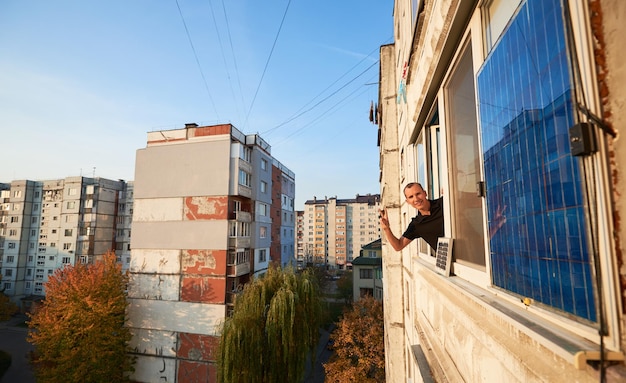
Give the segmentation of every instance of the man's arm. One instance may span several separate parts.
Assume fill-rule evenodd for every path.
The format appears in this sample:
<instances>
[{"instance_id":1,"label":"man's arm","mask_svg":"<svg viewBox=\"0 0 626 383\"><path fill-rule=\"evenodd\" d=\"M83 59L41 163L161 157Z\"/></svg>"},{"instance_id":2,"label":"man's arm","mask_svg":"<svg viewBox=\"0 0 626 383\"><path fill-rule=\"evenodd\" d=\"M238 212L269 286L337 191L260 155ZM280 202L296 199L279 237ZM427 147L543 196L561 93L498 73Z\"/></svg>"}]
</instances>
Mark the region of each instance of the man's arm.
<instances>
[{"instance_id":1,"label":"man's arm","mask_svg":"<svg viewBox=\"0 0 626 383\"><path fill-rule=\"evenodd\" d=\"M385 234L388 241L394 249L394 250L399 251L408 245L412 240L402 236L398 238L394 235L389 226L389 222L387 216L386 210L383 209L379 211L380 213L380 220L381 228Z\"/></svg>"}]
</instances>

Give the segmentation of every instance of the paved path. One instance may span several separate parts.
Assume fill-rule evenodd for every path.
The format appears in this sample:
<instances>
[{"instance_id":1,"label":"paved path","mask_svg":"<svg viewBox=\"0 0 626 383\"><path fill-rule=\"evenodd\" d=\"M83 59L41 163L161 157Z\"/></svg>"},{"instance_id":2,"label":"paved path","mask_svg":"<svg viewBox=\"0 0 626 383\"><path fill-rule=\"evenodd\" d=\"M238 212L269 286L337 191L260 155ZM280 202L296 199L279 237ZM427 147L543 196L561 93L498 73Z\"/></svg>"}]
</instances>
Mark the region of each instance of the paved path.
<instances>
[{"instance_id":1,"label":"paved path","mask_svg":"<svg viewBox=\"0 0 626 383\"><path fill-rule=\"evenodd\" d=\"M0 322L0 349L9 353L12 355L12 363L5 375L0 379L0 383L35 383L34 375L31 367L28 361L28 353L35 348L25 340L29 328L20 326L26 319L24 315L19 315L6 322Z\"/></svg>"}]
</instances>

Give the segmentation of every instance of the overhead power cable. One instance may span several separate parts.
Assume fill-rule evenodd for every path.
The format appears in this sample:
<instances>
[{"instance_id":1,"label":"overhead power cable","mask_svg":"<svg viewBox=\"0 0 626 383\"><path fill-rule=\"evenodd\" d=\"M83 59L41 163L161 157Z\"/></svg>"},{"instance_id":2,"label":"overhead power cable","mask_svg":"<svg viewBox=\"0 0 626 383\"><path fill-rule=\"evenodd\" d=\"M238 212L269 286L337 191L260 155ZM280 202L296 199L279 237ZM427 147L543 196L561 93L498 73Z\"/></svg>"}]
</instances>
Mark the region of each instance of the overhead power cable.
<instances>
[{"instance_id":1,"label":"overhead power cable","mask_svg":"<svg viewBox=\"0 0 626 383\"><path fill-rule=\"evenodd\" d=\"M176 0L176 4L182 21L194 56L202 78L203 82L211 103L215 112L216 117L219 119L219 115L208 85L207 81L199 61L197 53L193 43L184 17L179 4L178 0Z\"/></svg>"},{"instance_id":2,"label":"overhead power cable","mask_svg":"<svg viewBox=\"0 0 626 383\"><path fill-rule=\"evenodd\" d=\"M312 110L333 96L353 82L366 73L374 66L378 64L379 61L376 61L366 69L336 90L309 108L292 117L280 124L275 127L264 132L261 134L265 134L275 130L282 126L283 126L292 121ZM335 108L333 106L331 109Z\"/></svg>"},{"instance_id":3,"label":"overhead power cable","mask_svg":"<svg viewBox=\"0 0 626 383\"><path fill-rule=\"evenodd\" d=\"M269 55L267 60L260 80L256 90L252 101L250 107L246 116L245 125L246 127L249 117L250 113L252 110L257 96L270 61L275 47L279 36L283 26L291 1L289 0L275 38Z\"/></svg>"},{"instance_id":4,"label":"overhead power cable","mask_svg":"<svg viewBox=\"0 0 626 383\"><path fill-rule=\"evenodd\" d=\"M222 43L221 35L219 30L218 25L213 8L211 1L209 0L209 7L213 21L220 49L228 81L233 100L235 100L235 93L233 88L233 84L231 80L231 76L228 62L227 62L223 44ZM235 109L240 118L241 116L240 111L237 102L234 102ZM228 30L229 38L230 36L230 31ZM232 40L231 42L231 51L232 49ZM233 57L233 60L236 64L236 61ZM224 13L224 14L226 18L226 14ZM223 7L225 12L224 5ZM223 0L222 3L223 6Z\"/></svg>"},{"instance_id":5,"label":"overhead power cable","mask_svg":"<svg viewBox=\"0 0 626 383\"><path fill-rule=\"evenodd\" d=\"M246 103L243 95L243 91L237 63L237 58L236 58L234 49L229 21L224 2L224 0L222 0L222 6L225 19L226 27L227 27L228 39L233 60L233 63L238 86L241 99L241 105L245 108Z\"/></svg>"}]
</instances>

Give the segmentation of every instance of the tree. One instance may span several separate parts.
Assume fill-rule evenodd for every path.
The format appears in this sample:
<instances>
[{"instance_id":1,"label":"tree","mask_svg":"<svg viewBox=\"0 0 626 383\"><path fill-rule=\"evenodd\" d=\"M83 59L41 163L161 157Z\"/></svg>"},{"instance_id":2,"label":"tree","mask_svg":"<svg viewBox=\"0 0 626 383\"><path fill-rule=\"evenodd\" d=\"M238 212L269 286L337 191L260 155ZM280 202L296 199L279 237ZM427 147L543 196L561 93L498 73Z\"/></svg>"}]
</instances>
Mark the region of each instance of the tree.
<instances>
[{"instance_id":1,"label":"tree","mask_svg":"<svg viewBox=\"0 0 626 383\"><path fill-rule=\"evenodd\" d=\"M337 280L337 291L339 296L344 299L345 303L348 304L353 301L353 271L345 271L341 276L339 280Z\"/></svg>"},{"instance_id":2,"label":"tree","mask_svg":"<svg viewBox=\"0 0 626 383\"><path fill-rule=\"evenodd\" d=\"M45 284L46 296L42 304L30 317L28 341L35 345L34 364L37 381L46 383L67 382L95 383L104 382L127 382L127 372L132 371L132 361L128 356L128 342L131 337L129 330L124 327L125 311L127 305L125 292L129 277L121 272L121 266L117 264L115 254L109 251L102 260L90 265L80 263L74 266L69 265L56 271Z\"/></svg>"},{"instance_id":3,"label":"tree","mask_svg":"<svg viewBox=\"0 0 626 383\"><path fill-rule=\"evenodd\" d=\"M329 362L324 365L326 376L326 382L338 383L359 382L370 383L385 381L383 304L368 295L353 304L351 309L344 312L343 318L337 323L337 327L331 335L334 353L331 357Z\"/></svg>"},{"instance_id":4,"label":"tree","mask_svg":"<svg viewBox=\"0 0 626 383\"><path fill-rule=\"evenodd\" d=\"M242 293L237 297L232 315L224 321L219 347L218 368L219 381L225 383L249 383L299 382L303 380L307 354L312 353L318 342L321 308L318 287L312 274L307 271L297 274L290 268L283 270L271 266L263 277L255 279L245 287Z\"/></svg>"},{"instance_id":5,"label":"tree","mask_svg":"<svg viewBox=\"0 0 626 383\"><path fill-rule=\"evenodd\" d=\"M7 321L15 314L20 310L17 305L11 301L9 297L5 293L3 288L0 292L0 321ZM1 282L1 277L0 280Z\"/></svg>"}]
</instances>

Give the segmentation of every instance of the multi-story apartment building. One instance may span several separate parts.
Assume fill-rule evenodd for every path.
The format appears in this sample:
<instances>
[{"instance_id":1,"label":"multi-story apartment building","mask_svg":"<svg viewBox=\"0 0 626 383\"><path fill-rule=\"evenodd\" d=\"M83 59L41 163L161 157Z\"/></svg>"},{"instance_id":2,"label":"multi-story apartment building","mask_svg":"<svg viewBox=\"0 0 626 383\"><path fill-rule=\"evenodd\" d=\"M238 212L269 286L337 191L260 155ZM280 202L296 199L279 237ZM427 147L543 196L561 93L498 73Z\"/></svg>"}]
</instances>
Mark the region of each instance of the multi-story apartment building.
<instances>
[{"instance_id":1,"label":"multi-story apartment building","mask_svg":"<svg viewBox=\"0 0 626 383\"><path fill-rule=\"evenodd\" d=\"M282 267L289 265L295 267L295 238L294 234L295 220L295 209L294 205L295 195L295 174L274 158L272 165L272 205L271 209L272 221L271 248L271 261Z\"/></svg>"},{"instance_id":2,"label":"multi-story apartment building","mask_svg":"<svg viewBox=\"0 0 626 383\"><path fill-rule=\"evenodd\" d=\"M463 382L626 382L624 355L626 348L626 270L624 266L626 231L622 217L626 216L625 191L626 143L617 137L625 127L626 81L624 42L626 2L614 0L579 0L421 1L396 0L393 8L395 43L381 47L379 102L379 129L381 197L395 235L401 235L416 211L405 202L402 187L413 180L421 183L431 199L443 196L444 237L452 241L452 254L442 251L438 259L420 239L396 253L383 237L386 381L395 382L433 380Z\"/></svg>"},{"instance_id":3,"label":"multi-story apartment building","mask_svg":"<svg viewBox=\"0 0 626 383\"><path fill-rule=\"evenodd\" d=\"M305 209L302 213L302 232L297 238L297 248L301 253L300 257L306 262L320 264L325 264L328 269L343 269L350 268L353 257L357 256L362 246L381 237L378 222L378 212L380 205L380 195L358 195L353 199L338 199L334 197L319 200L315 197L305 202Z\"/></svg>"},{"instance_id":4,"label":"multi-story apartment building","mask_svg":"<svg viewBox=\"0 0 626 383\"><path fill-rule=\"evenodd\" d=\"M118 226L120 197L124 192L127 184L121 180L116 181L102 178L69 177L62 179L40 181L18 180L3 185L0 194L0 244L2 244L2 289L15 303L23 304L23 309L28 309L28 303L45 295L44 284L57 268L78 262L89 263L108 252L118 248L128 248L129 240L123 236L116 236L116 232L122 228Z\"/></svg>"},{"instance_id":5,"label":"multi-story apartment building","mask_svg":"<svg viewBox=\"0 0 626 383\"><path fill-rule=\"evenodd\" d=\"M133 223L129 295L129 318L127 322L133 333L132 343L137 359L132 379L138 382L180 382L215 381L215 360L219 334L219 325L232 308L236 295L253 277L263 275L272 259L271 249L282 252L275 260L284 265L283 259L294 256L293 239L294 219L293 214L294 174L272 157L270 145L257 134L245 135L230 124L207 126L187 124L186 128L148 133L147 147L137 151L134 191ZM285 241L279 245L271 240L282 241L284 229ZM275 224L280 228L280 233L273 230Z\"/></svg>"}]
</instances>

